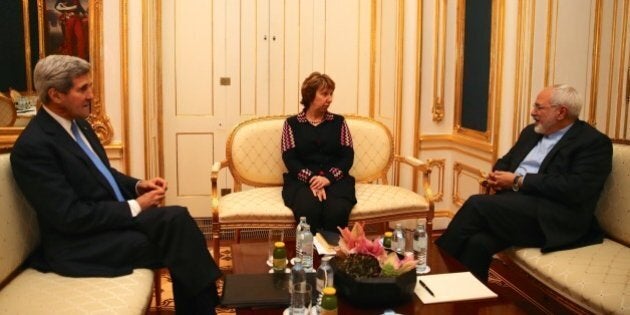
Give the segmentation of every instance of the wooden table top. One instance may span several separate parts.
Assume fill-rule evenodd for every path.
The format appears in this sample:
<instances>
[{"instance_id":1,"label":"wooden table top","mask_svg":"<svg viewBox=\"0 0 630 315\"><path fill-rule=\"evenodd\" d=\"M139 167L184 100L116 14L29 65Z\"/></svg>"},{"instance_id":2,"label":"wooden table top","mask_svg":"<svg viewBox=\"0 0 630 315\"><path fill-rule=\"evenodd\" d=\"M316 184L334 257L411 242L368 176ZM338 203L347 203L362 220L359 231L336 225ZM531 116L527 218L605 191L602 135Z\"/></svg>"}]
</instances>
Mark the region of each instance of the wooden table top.
<instances>
[{"instance_id":1,"label":"wooden table top","mask_svg":"<svg viewBox=\"0 0 630 315\"><path fill-rule=\"evenodd\" d=\"M492 299L431 304L423 304L418 297L414 295L411 302L392 308L397 314L521 314L527 313L498 292L500 297ZM266 263L267 255L267 243L263 241L242 243L232 245L233 274L246 274L267 273L270 268ZM441 251L438 247L431 243L428 252L428 264L431 269L431 274L466 271L464 266ZM387 309L362 309L346 302L339 296L339 314L347 315L356 314L382 314ZM237 314L282 314L283 309L238 309ZM287 246L288 257L293 257L295 250L294 242L288 241ZM319 256L315 255L315 266L319 265Z\"/></svg>"}]
</instances>

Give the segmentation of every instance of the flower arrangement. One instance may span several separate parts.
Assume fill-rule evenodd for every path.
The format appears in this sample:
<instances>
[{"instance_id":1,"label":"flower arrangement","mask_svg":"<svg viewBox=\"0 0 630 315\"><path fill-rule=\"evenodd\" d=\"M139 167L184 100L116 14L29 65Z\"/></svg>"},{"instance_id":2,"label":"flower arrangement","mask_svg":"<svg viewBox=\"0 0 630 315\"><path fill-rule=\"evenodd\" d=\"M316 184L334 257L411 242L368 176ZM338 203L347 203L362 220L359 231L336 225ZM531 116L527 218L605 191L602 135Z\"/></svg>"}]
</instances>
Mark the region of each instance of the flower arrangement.
<instances>
[{"instance_id":1,"label":"flower arrangement","mask_svg":"<svg viewBox=\"0 0 630 315\"><path fill-rule=\"evenodd\" d=\"M339 229L341 236L337 253L339 260L337 267L355 279L379 277L396 277L409 271L415 269L417 261L411 256L406 256L401 260L395 252L390 252L389 255L383 246L380 237L370 241L365 235L363 223L355 223L351 231L347 228Z\"/></svg>"}]
</instances>

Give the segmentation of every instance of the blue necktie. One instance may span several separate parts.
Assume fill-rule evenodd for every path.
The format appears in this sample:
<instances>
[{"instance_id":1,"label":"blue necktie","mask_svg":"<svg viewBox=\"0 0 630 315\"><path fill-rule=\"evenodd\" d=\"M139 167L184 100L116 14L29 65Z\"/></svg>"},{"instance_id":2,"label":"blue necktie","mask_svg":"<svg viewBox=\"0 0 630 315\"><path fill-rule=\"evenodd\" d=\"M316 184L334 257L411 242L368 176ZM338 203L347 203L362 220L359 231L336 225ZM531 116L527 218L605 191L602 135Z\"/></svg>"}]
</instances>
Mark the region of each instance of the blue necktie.
<instances>
[{"instance_id":1,"label":"blue necktie","mask_svg":"<svg viewBox=\"0 0 630 315\"><path fill-rule=\"evenodd\" d=\"M77 125L76 121L72 121L71 130L78 144L81 148L88 156L92 161L97 168L107 180L115 193L118 201L124 201L124 199L118 185L117 184L110 171L100 158L93 152L83 140Z\"/></svg>"}]
</instances>

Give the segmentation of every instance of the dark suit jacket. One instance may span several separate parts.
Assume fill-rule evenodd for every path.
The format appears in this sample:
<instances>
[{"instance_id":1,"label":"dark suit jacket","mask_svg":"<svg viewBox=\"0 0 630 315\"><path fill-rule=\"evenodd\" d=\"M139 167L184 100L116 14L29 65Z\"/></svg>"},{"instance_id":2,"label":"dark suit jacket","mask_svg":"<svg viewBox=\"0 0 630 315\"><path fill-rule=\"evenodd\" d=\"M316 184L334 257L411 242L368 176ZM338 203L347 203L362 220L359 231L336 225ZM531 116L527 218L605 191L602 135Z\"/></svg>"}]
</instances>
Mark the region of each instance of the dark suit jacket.
<instances>
[{"instance_id":1,"label":"dark suit jacket","mask_svg":"<svg viewBox=\"0 0 630 315\"><path fill-rule=\"evenodd\" d=\"M42 108L24 130L16 142L11 154L11 163L14 176L19 187L38 215L41 237L41 245L33 259L33 263L36 268L46 271L51 270L63 275L76 276L114 276L131 273L132 269L128 261L141 246L146 246L146 236L134 229L134 221L127 202L118 202L110 185L70 135ZM135 185L138 179L127 176L109 167L126 200L136 198ZM81 120L77 123L99 157L109 166L105 151L94 132L86 121Z\"/></svg>"},{"instance_id":2,"label":"dark suit jacket","mask_svg":"<svg viewBox=\"0 0 630 315\"><path fill-rule=\"evenodd\" d=\"M608 137L586 123L578 119L545 158L537 174L527 174L519 191L532 197L532 208L537 211L538 221L546 237L546 242L542 248L543 252L576 247L602 242L602 233L594 216L595 208L604 184L612 168L612 143ZM518 166L542 136L534 132L534 125L529 125L521 133L517 142L507 154L496 162L494 169L514 172Z\"/></svg>"}]
</instances>

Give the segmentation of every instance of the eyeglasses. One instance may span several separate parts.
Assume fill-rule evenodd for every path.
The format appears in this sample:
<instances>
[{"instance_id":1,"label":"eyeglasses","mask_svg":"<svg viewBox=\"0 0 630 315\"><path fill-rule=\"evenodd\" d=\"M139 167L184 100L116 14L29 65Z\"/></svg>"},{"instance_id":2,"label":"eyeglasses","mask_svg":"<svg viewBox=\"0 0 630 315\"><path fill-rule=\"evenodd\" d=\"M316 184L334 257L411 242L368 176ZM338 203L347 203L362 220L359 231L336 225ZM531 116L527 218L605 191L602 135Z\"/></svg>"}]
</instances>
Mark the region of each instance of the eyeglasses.
<instances>
[{"instance_id":1,"label":"eyeglasses","mask_svg":"<svg viewBox=\"0 0 630 315\"><path fill-rule=\"evenodd\" d=\"M538 112L539 111L546 110L546 109L558 107L558 105L554 105L544 106L538 104L534 104L533 109Z\"/></svg>"}]
</instances>

